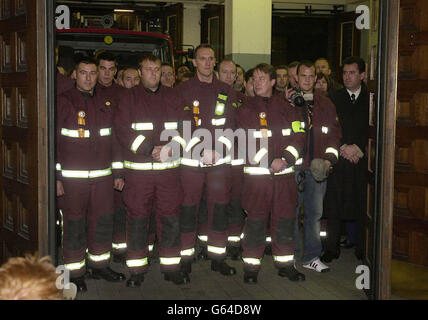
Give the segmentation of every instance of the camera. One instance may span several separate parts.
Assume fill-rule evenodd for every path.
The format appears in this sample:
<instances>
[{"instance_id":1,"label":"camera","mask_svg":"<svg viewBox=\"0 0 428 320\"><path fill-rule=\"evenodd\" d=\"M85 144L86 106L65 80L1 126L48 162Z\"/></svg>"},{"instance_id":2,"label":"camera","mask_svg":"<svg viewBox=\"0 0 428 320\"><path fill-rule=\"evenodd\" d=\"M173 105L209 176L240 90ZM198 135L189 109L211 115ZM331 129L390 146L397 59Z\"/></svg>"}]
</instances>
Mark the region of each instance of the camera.
<instances>
[{"instance_id":1,"label":"camera","mask_svg":"<svg viewBox=\"0 0 428 320\"><path fill-rule=\"evenodd\" d=\"M295 106L302 107L304 106L305 102L304 96L302 91L298 88L294 88L295 92L295 93L292 94L289 99L291 103L295 105Z\"/></svg>"}]
</instances>

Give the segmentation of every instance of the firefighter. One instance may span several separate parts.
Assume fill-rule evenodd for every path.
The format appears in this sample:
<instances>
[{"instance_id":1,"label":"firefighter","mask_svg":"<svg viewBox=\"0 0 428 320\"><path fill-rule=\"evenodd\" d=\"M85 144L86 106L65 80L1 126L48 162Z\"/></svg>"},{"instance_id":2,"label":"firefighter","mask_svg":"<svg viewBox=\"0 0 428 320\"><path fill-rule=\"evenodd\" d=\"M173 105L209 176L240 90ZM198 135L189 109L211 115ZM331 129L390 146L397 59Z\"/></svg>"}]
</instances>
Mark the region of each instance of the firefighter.
<instances>
[{"instance_id":1,"label":"firefighter","mask_svg":"<svg viewBox=\"0 0 428 320\"><path fill-rule=\"evenodd\" d=\"M211 270L219 272L224 275L234 275L237 271L225 263L228 231L228 219L226 210L230 200L230 192L231 188L230 175L231 150L233 146L233 139L224 135L216 137L220 130L234 129L234 118L235 108L231 105L236 98L233 88L217 80L214 74L215 57L213 48L209 45L204 44L197 47L193 63L196 69L196 76L192 79L181 84L174 89L181 97L186 119L183 138L187 141L181 164L181 179L184 192L184 197L180 219L182 250L182 269L188 277L191 271L191 265L195 252L195 244L198 224L203 227L199 231L199 235L206 235L208 256L211 260ZM206 191L207 216L197 217L204 187Z\"/></svg>"},{"instance_id":2,"label":"firefighter","mask_svg":"<svg viewBox=\"0 0 428 320\"><path fill-rule=\"evenodd\" d=\"M124 89L119 85L114 82L114 77L117 72L117 63L116 58L112 53L106 52L102 52L97 57L97 67L99 75L96 90L109 98L110 100L115 102L114 105L117 106ZM126 209L123 200L123 192L116 190L114 192L114 217L113 240L112 247L113 261L119 263L125 263L126 247ZM122 176L116 178L124 178Z\"/></svg>"},{"instance_id":3,"label":"firefighter","mask_svg":"<svg viewBox=\"0 0 428 320\"><path fill-rule=\"evenodd\" d=\"M237 127L245 129L248 138L247 153L247 159L244 169L244 181L242 197L242 205L247 213L242 244L243 248L244 278L244 283L257 283L257 276L261 266L261 262L265 248L266 230L269 220L272 242L272 253L275 266L279 269L278 274L293 281L305 280L305 276L296 270L294 263L294 237L295 211L297 203L297 186L294 176L294 164L299 159L305 140L298 111L282 98L272 93L276 77L274 66L266 64L259 64L255 69L253 75L256 97L248 100L239 110L236 117Z\"/></svg>"},{"instance_id":4,"label":"firefighter","mask_svg":"<svg viewBox=\"0 0 428 320\"><path fill-rule=\"evenodd\" d=\"M177 99L170 88L160 85L161 67L160 59L150 54L142 57L139 63L139 71L141 79L141 85L130 89L121 100L115 122L115 127L118 132L118 138L124 150L124 162L126 186L124 190L124 199L127 209L127 255L126 262L131 275L127 282L127 287L139 287L144 280L144 275L148 267L148 233L152 211L155 210L156 226L156 233L159 244L159 253L160 267L165 279L176 284L184 284L186 280L180 270L180 242L179 219L182 196L179 173L180 157L180 151L172 153L172 148L167 140L163 138L163 131L167 130L171 132L172 139L177 140L176 146L182 145L179 134L179 113L176 107ZM176 158L170 158L173 153Z\"/></svg>"},{"instance_id":5,"label":"firefighter","mask_svg":"<svg viewBox=\"0 0 428 320\"><path fill-rule=\"evenodd\" d=\"M96 62L88 58L84 58L76 64L76 86L58 97L57 120L57 188L58 204L63 216L63 248L64 264L70 271L71 281L75 283L79 291L87 291L84 277L86 270L86 256L88 261L88 266L92 268L92 276L96 279L104 279L108 281L121 281L125 279L124 275L113 271L109 266L111 250L113 225L113 186L118 190L122 190L124 183L123 179L112 177L120 175L120 167L116 169L121 160L114 157L113 151L118 149L113 130L114 102L95 89L97 78Z\"/></svg>"}]
</instances>

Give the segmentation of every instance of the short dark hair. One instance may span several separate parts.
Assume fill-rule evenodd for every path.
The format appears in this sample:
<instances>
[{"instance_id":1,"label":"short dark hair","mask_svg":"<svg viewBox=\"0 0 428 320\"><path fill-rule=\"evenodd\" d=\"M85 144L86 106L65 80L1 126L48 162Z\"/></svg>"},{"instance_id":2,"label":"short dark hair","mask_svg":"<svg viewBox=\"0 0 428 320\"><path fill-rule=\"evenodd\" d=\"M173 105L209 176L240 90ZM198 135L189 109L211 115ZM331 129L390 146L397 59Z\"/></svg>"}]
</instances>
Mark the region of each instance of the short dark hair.
<instances>
[{"instance_id":1,"label":"short dark hair","mask_svg":"<svg viewBox=\"0 0 428 320\"><path fill-rule=\"evenodd\" d=\"M277 78L275 69L272 65L265 63L260 63L254 68L253 73L255 69L256 70L259 70L269 75L270 76L270 80L275 79Z\"/></svg>"},{"instance_id":2,"label":"short dark hair","mask_svg":"<svg viewBox=\"0 0 428 320\"><path fill-rule=\"evenodd\" d=\"M206 48L211 49L215 54L215 51L213 47L209 44L207 43L203 43L205 44L201 44L197 46L194 52L194 58L198 57L197 56L197 52L201 49Z\"/></svg>"},{"instance_id":3,"label":"short dark hair","mask_svg":"<svg viewBox=\"0 0 428 320\"><path fill-rule=\"evenodd\" d=\"M346 58L343 62L343 66L346 65L354 64L354 63L358 65L359 73L362 73L366 71L366 66L365 62L362 58L354 56L353 56Z\"/></svg>"},{"instance_id":4,"label":"short dark hair","mask_svg":"<svg viewBox=\"0 0 428 320\"><path fill-rule=\"evenodd\" d=\"M332 83L330 77L329 77L323 73L321 72L317 73L316 74L316 81L317 81L324 78L326 80L327 84L327 89L328 91L331 87L332 89Z\"/></svg>"},{"instance_id":5,"label":"short dark hair","mask_svg":"<svg viewBox=\"0 0 428 320\"><path fill-rule=\"evenodd\" d=\"M315 70L315 66L313 62L308 60L307 60L300 62L297 68L296 73L298 75L300 71L300 69L302 65L308 68L314 68Z\"/></svg>"},{"instance_id":6,"label":"short dark hair","mask_svg":"<svg viewBox=\"0 0 428 320\"><path fill-rule=\"evenodd\" d=\"M148 54L150 53L146 54L145 54L139 59L138 64L139 68L141 68L144 61L150 61L155 63L159 63L161 66L161 62L160 58L152 54Z\"/></svg>"},{"instance_id":7,"label":"short dark hair","mask_svg":"<svg viewBox=\"0 0 428 320\"><path fill-rule=\"evenodd\" d=\"M319 61L323 60L327 62L329 67L330 67L330 63L329 60L323 57L320 57L316 59L315 62L315 64L318 60Z\"/></svg>"},{"instance_id":8,"label":"short dark hair","mask_svg":"<svg viewBox=\"0 0 428 320\"><path fill-rule=\"evenodd\" d=\"M300 61L294 61L288 64L288 68L291 68L298 67L300 63Z\"/></svg>"},{"instance_id":9,"label":"short dark hair","mask_svg":"<svg viewBox=\"0 0 428 320\"><path fill-rule=\"evenodd\" d=\"M97 66L97 62L91 57L85 56L80 56L76 61L74 69L77 70L79 65L82 64L90 65L92 64L96 66Z\"/></svg>"},{"instance_id":10,"label":"short dark hair","mask_svg":"<svg viewBox=\"0 0 428 320\"><path fill-rule=\"evenodd\" d=\"M96 59L96 65L98 66L100 65L100 61L103 60L107 61L114 62L117 68L117 61L116 56L109 52L103 52L99 54Z\"/></svg>"},{"instance_id":11,"label":"short dark hair","mask_svg":"<svg viewBox=\"0 0 428 320\"><path fill-rule=\"evenodd\" d=\"M288 70L288 66L284 65L277 65L279 66L275 66L275 71L282 69L289 71Z\"/></svg>"},{"instance_id":12,"label":"short dark hair","mask_svg":"<svg viewBox=\"0 0 428 320\"><path fill-rule=\"evenodd\" d=\"M167 63L168 62L165 62L161 63L161 66L168 66L172 68L171 64Z\"/></svg>"},{"instance_id":13,"label":"short dark hair","mask_svg":"<svg viewBox=\"0 0 428 320\"><path fill-rule=\"evenodd\" d=\"M245 72L244 77L245 81L248 82L251 77L252 77L254 72L254 68L253 68L249 69L249 70Z\"/></svg>"},{"instance_id":14,"label":"short dark hair","mask_svg":"<svg viewBox=\"0 0 428 320\"><path fill-rule=\"evenodd\" d=\"M228 58L224 59L218 64L218 70L220 70L220 66L225 62L232 62L236 69L237 69L237 65L236 64L232 59L226 59Z\"/></svg>"}]
</instances>

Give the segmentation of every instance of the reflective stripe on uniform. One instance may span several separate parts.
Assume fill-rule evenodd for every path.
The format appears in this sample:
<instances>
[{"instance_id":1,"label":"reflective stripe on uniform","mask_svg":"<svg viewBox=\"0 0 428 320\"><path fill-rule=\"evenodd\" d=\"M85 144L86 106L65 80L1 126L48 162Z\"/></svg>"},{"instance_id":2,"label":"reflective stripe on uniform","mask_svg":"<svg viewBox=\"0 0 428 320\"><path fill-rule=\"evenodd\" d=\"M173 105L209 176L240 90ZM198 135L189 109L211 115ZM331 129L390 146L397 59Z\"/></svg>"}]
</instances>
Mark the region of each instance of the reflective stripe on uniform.
<instances>
[{"instance_id":1,"label":"reflective stripe on uniform","mask_svg":"<svg viewBox=\"0 0 428 320\"><path fill-rule=\"evenodd\" d=\"M290 136L291 134L291 129L282 129L282 135L285 136Z\"/></svg>"},{"instance_id":2,"label":"reflective stripe on uniform","mask_svg":"<svg viewBox=\"0 0 428 320\"><path fill-rule=\"evenodd\" d=\"M181 160L181 164L187 166L195 167L199 167L199 161L197 160L190 159L186 158L182 158Z\"/></svg>"},{"instance_id":3,"label":"reflective stripe on uniform","mask_svg":"<svg viewBox=\"0 0 428 320\"><path fill-rule=\"evenodd\" d=\"M320 231L320 237L326 237L327 236L327 232L325 231Z\"/></svg>"},{"instance_id":4,"label":"reflective stripe on uniform","mask_svg":"<svg viewBox=\"0 0 428 320\"><path fill-rule=\"evenodd\" d=\"M277 262L284 263L289 262L294 260L294 255L287 255L283 256L273 256L274 261Z\"/></svg>"},{"instance_id":5,"label":"reflective stripe on uniform","mask_svg":"<svg viewBox=\"0 0 428 320\"><path fill-rule=\"evenodd\" d=\"M299 165L303 164L303 158L300 158L296 161L295 165Z\"/></svg>"},{"instance_id":6,"label":"reflective stripe on uniform","mask_svg":"<svg viewBox=\"0 0 428 320\"><path fill-rule=\"evenodd\" d=\"M110 128L102 128L104 129L100 129L100 136L110 136L112 131L112 129Z\"/></svg>"},{"instance_id":7,"label":"reflective stripe on uniform","mask_svg":"<svg viewBox=\"0 0 428 320\"><path fill-rule=\"evenodd\" d=\"M150 245L148 245L148 251L151 252L153 251L154 247L154 245L152 244Z\"/></svg>"},{"instance_id":8,"label":"reflective stripe on uniform","mask_svg":"<svg viewBox=\"0 0 428 320\"><path fill-rule=\"evenodd\" d=\"M131 151L134 153L136 153L141 144L143 143L146 138L144 137L146 136L139 135L134 141L131 146Z\"/></svg>"},{"instance_id":9,"label":"reflective stripe on uniform","mask_svg":"<svg viewBox=\"0 0 428 320\"><path fill-rule=\"evenodd\" d=\"M243 159L235 159L231 161L231 165L234 166L243 165L245 164L245 160Z\"/></svg>"},{"instance_id":10,"label":"reflective stripe on uniform","mask_svg":"<svg viewBox=\"0 0 428 320\"><path fill-rule=\"evenodd\" d=\"M208 240L208 236L206 235L198 235L198 239L203 242L207 242Z\"/></svg>"},{"instance_id":11,"label":"reflective stripe on uniform","mask_svg":"<svg viewBox=\"0 0 428 320\"><path fill-rule=\"evenodd\" d=\"M299 154L297 150L294 146L288 146L285 150L291 153L294 157L296 161L299 159Z\"/></svg>"},{"instance_id":12,"label":"reflective stripe on uniform","mask_svg":"<svg viewBox=\"0 0 428 320\"><path fill-rule=\"evenodd\" d=\"M153 123L133 123L132 125L132 129L137 131L148 130L154 130Z\"/></svg>"},{"instance_id":13,"label":"reflective stripe on uniform","mask_svg":"<svg viewBox=\"0 0 428 320\"><path fill-rule=\"evenodd\" d=\"M321 130L322 129L321 131L323 132L321 133L328 134L329 129L327 128L329 127L322 126Z\"/></svg>"},{"instance_id":14,"label":"reflective stripe on uniform","mask_svg":"<svg viewBox=\"0 0 428 320\"><path fill-rule=\"evenodd\" d=\"M85 259L79 262L66 264L64 265L65 267L66 268L71 271L74 271L82 269L85 265Z\"/></svg>"},{"instance_id":15,"label":"reflective stripe on uniform","mask_svg":"<svg viewBox=\"0 0 428 320\"><path fill-rule=\"evenodd\" d=\"M124 166L123 162L113 162L112 165L112 169L123 169L124 167Z\"/></svg>"},{"instance_id":16,"label":"reflective stripe on uniform","mask_svg":"<svg viewBox=\"0 0 428 320\"><path fill-rule=\"evenodd\" d=\"M180 263L181 259L181 257L174 257L170 258L160 257L160 264L163 265L175 265Z\"/></svg>"},{"instance_id":17,"label":"reflective stripe on uniform","mask_svg":"<svg viewBox=\"0 0 428 320\"><path fill-rule=\"evenodd\" d=\"M62 128L61 131L61 135L73 138L80 138L78 130L71 130L64 128ZM90 131L88 130L84 130L84 137L82 138L89 138L90 136Z\"/></svg>"},{"instance_id":18,"label":"reflective stripe on uniform","mask_svg":"<svg viewBox=\"0 0 428 320\"><path fill-rule=\"evenodd\" d=\"M225 125L226 121L226 118L222 118L218 119L212 119L212 125L215 126L221 126Z\"/></svg>"},{"instance_id":19,"label":"reflective stripe on uniform","mask_svg":"<svg viewBox=\"0 0 428 320\"><path fill-rule=\"evenodd\" d=\"M325 152L326 153L333 153L336 157L338 160L339 156L339 151L338 153L337 149L330 147L328 147Z\"/></svg>"},{"instance_id":20,"label":"reflective stripe on uniform","mask_svg":"<svg viewBox=\"0 0 428 320\"><path fill-rule=\"evenodd\" d=\"M187 147L185 149L186 152L189 152L194 146L200 142L201 142L201 139L197 137L195 137L191 139L187 145Z\"/></svg>"},{"instance_id":21,"label":"reflective stripe on uniform","mask_svg":"<svg viewBox=\"0 0 428 320\"><path fill-rule=\"evenodd\" d=\"M221 254L225 254L226 252L226 247L217 247L208 245L207 247L207 251L213 253L221 255Z\"/></svg>"},{"instance_id":22,"label":"reflective stripe on uniform","mask_svg":"<svg viewBox=\"0 0 428 320\"><path fill-rule=\"evenodd\" d=\"M244 167L244 173L251 175L269 175L271 174L270 170L266 168L256 167ZM294 172L294 167L289 167L280 172L276 173L273 174L275 175L282 175L289 174Z\"/></svg>"},{"instance_id":23,"label":"reflective stripe on uniform","mask_svg":"<svg viewBox=\"0 0 428 320\"><path fill-rule=\"evenodd\" d=\"M195 252L195 250L196 249L193 248L189 249L181 250L180 253L181 256L193 256Z\"/></svg>"},{"instance_id":24,"label":"reflective stripe on uniform","mask_svg":"<svg viewBox=\"0 0 428 320\"><path fill-rule=\"evenodd\" d=\"M148 264L148 260L147 258L143 258L141 259L128 260L127 259L126 264L129 268L136 267L140 267L144 266Z\"/></svg>"},{"instance_id":25,"label":"reflective stripe on uniform","mask_svg":"<svg viewBox=\"0 0 428 320\"><path fill-rule=\"evenodd\" d=\"M215 114L218 116L220 116L224 114L225 108L225 104L223 103L217 102L215 110Z\"/></svg>"},{"instance_id":26,"label":"reflective stripe on uniform","mask_svg":"<svg viewBox=\"0 0 428 320\"><path fill-rule=\"evenodd\" d=\"M62 170L61 173L63 177L70 178L96 178L111 175L112 173L111 168L107 168L109 169L99 170L86 171L82 170Z\"/></svg>"},{"instance_id":27,"label":"reflective stripe on uniform","mask_svg":"<svg viewBox=\"0 0 428 320\"><path fill-rule=\"evenodd\" d=\"M239 242L241 240L240 237L241 236L229 236L228 239L229 242Z\"/></svg>"},{"instance_id":28,"label":"reflective stripe on uniform","mask_svg":"<svg viewBox=\"0 0 428 320\"><path fill-rule=\"evenodd\" d=\"M263 148L259 150L256 154L253 159L255 161L253 162L259 163L263 157L267 154L268 154L268 150L265 148Z\"/></svg>"},{"instance_id":29,"label":"reflective stripe on uniform","mask_svg":"<svg viewBox=\"0 0 428 320\"><path fill-rule=\"evenodd\" d=\"M164 170L174 168L176 168L180 166L180 160L177 160L172 162L158 163L136 163L128 161L124 161L124 167L129 169L136 170Z\"/></svg>"},{"instance_id":30,"label":"reflective stripe on uniform","mask_svg":"<svg viewBox=\"0 0 428 320\"><path fill-rule=\"evenodd\" d=\"M271 242L272 240L273 239L269 236L267 237L266 238L266 242Z\"/></svg>"},{"instance_id":31,"label":"reflective stripe on uniform","mask_svg":"<svg viewBox=\"0 0 428 320\"><path fill-rule=\"evenodd\" d=\"M264 138L262 132L263 131L254 131L253 133L253 137L256 138ZM272 137L272 132L271 130L267 130L267 137Z\"/></svg>"},{"instance_id":32,"label":"reflective stripe on uniform","mask_svg":"<svg viewBox=\"0 0 428 320\"><path fill-rule=\"evenodd\" d=\"M253 265L261 265L261 259L251 258L243 258L244 263L250 264Z\"/></svg>"},{"instance_id":33,"label":"reflective stripe on uniform","mask_svg":"<svg viewBox=\"0 0 428 320\"><path fill-rule=\"evenodd\" d=\"M127 248L127 244L125 243L113 243L112 246L113 249L118 250L125 249Z\"/></svg>"},{"instance_id":34,"label":"reflective stripe on uniform","mask_svg":"<svg viewBox=\"0 0 428 320\"><path fill-rule=\"evenodd\" d=\"M56 164L56 169L57 171L61 171L62 169L61 164L59 163Z\"/></svg>"},{"instance_id":35,"label":"reflective stripe on uniform","mask_svg":"<svg viewBox=\"0 0 428 320\"><path fill-rule=\"evenodd\" d=\"M177 130L178 128L178 122L165 122L164 124L164 128L167 130Z\"/></svg>"},{"instance_id":36,"label":"reflective stripe on uniform","mask_svg":"<svg viewBox=\"0 0 428 320\"><path fill-rule=\"evenodd\" d=\"M105 253L100 255L95 255L88 253L88 259L89 259L95 262L101 262L106 261L110 259L110 252Z\"/></svg>"},{"instance_id":37,"label":"reflective stripe on uniform","mask_svg":"<svg viewBox=\"0 0 428 320\"><path fill-rule=\"evenodd\" d=\"M231 156L229 155L224 158L220 159L215 163L210 165L202 164L204 163L200 162L200 165L202 168L209 167L217 166L230 163L231 161Z\"/></svg>"},{"instance_id":38,"label":"reflective stripe on uniform","mask_svg":"<svg viewBox=\"0 0 428 320\"><path fill-rule=\"evenodd\" d=\"M222 136L217 140L222 143L226 146L228 150L231 150L232 146L232 142L224 136Z\"/></svg>"}]
</instances>

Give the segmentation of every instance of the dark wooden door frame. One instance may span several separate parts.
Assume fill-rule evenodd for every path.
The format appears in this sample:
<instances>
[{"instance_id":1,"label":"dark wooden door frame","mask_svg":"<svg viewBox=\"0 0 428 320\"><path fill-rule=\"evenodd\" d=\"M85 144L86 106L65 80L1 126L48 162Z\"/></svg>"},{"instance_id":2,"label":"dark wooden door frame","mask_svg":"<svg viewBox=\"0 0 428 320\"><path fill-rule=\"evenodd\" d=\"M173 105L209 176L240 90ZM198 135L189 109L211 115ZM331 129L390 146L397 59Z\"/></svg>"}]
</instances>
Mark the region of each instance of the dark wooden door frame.
<instances>
[{"instance_id":1,"label":"dark wooden door frame","mask_svg":"<svg viewBox=\"0 0 428 320\"><path fill-rule=\"evenodd\" d=\"M373 285L375 299L389 299L391 295L391 272L393 216L394 182L395 152L396 120L397 94L399 17L400 0L380 0L380 18L378 59L379 63L377 79L378 86L377 117L378 121L377 126L376 174L375 195L375 203L376 217L374 235L375 233L375 274L371 276L371 281L376 281Z\"/></svg>"}]
</instances>

